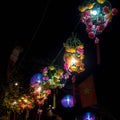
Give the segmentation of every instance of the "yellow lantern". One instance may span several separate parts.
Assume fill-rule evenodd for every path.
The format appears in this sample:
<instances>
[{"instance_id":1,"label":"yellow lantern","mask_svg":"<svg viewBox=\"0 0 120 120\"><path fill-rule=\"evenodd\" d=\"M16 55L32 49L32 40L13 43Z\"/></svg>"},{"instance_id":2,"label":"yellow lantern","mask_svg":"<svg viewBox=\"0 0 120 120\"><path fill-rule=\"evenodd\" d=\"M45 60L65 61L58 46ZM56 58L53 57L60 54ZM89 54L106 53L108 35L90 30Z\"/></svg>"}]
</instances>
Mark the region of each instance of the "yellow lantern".
<instances>
[{"instance_id":1,"label":"yellow lantern","mask_svg":"<svg viewBox=\"0 0 120 120\"><path fill-rule=\"evenodd\" d=\"M72 37L68 38L69 39L65 42L67 43L64 43L65 51L63 58L64 62L64 69L70 72L75 72L79 73L84 71L85 70L83 61L84 57L83 58L84 54L84 46L81 42L77 37L73 35Z\"/></svg>"}]
</instances>

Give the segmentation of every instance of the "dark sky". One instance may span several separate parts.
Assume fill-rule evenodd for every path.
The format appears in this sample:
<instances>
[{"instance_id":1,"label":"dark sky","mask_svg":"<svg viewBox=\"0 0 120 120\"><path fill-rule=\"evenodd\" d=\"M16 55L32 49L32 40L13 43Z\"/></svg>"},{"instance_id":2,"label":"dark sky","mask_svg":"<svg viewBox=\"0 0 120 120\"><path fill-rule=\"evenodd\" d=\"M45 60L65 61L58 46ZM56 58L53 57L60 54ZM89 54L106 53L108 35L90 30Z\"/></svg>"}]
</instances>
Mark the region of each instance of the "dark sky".
<instances>
[{"instance_id":1,"label":"dark sky","mask_svg":"<svg viewBox=\"0 0 120 120\"><path fill-rule=\"evenodd\" d=\"M21 45L25 49L26 55L33 60L34 64L38 64L43 61L51 63L56 57L63 46L63 43L66 42L66 39L71 36L72 32L76 33L85 46L85 59L86 71L80 75L80 79L84 79L90 73L94 72L96 76L96 86L99 102L99 103L104 105L108 107L112 111L118 113L119 109L118 105L120 104L118 99L119 95L119 88L118 84L119 80L119 59L118 61L119 53L119 44L120 34L119 30L120 26L120 17L119 13L114 17L112 21L104 31L100 36L99 34L100 41L101 65L96 65L96 51L93 41L89 39L85 30L85 26L81 23L79 21L80 18L78 10L78 6L82 2L79 0L66 0L62 1L54 0L41 0L37 2L30 1L26 2L19 1L7 3L3 3L2 16L1 18L2 20L1 24L3 25L2 32L0 48L1 60L1 68L6 66L8 57L12 49L17 45ZM110 0L113 7L120 8L119 0L115 1L116 0ZM62 58L60 55L58 59ZM58 63L62 61L57 60Z\"/></svg>"}]
</instances>

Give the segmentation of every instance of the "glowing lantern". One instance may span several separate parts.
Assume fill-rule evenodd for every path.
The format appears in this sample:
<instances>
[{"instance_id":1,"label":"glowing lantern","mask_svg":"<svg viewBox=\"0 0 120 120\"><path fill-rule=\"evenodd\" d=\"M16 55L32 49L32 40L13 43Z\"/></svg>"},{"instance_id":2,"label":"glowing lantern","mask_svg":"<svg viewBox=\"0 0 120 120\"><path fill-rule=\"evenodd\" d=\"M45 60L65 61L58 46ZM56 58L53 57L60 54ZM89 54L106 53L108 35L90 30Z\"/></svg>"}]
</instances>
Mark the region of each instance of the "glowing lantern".
<instances>
[{"instance_id":1,"label":"glowing lantern","mask_svg":"<svg viewBox=\"0 0 120 120\"><path fill-rule=\"evenodd\" d=\"M83 5L78 7L79 10L81 14L81 22L83 22L84 23L86 27L86 31L88 35L88 36L90 39L94 39L95 45L96 43L97 51L97 64L100 64L100 54L99 45L99 41L98 37L95 37L100 34L101 34L112 20L113 16L115 16L117 14L118 10L116 8L112 8L110 2L109 2L106 0L89 0L88 2L88 0L84 2Z\"/></svg>"},{"instance_id":2,"label":"glowing lantern","mask_svg":"<svg viewBox=\"0 0 120 120\"><path fill-rule=\"evenodd\" d=\"M7 106L5 107L15 112L20 114L26 109L30 110L30 109L34 108L34 100L30 95L24 94L21 96L16 97L13 95L14 96L10 95L12 96L9 95L4 98L4 106Z\"/></svg>"},{"instance_id":3,"label":"glowing lantern","mask_svg":"<svg viewBox=\"0 0 120 120\"><path fill-rule=\"evenodd\" d=\"M76 36L73 36L69 38L68 39L66 42L65 44L64 42L65 52L63 57L64 63L65 61L64 65L64 69L70 72L75 72L79 73L84 71L85 70L83 61L84 57L84 46L81 42Z\"/></svg>"},{"instance_id":4,"label":"glowing lantern","mask_svg":"<svg viewBox=\"0 0 120 120\"><path fill-rule=\"evenodd\" d=\"M36 73L31 77L30 82L32 84L33 84L37 82L40 83L42 82L42 74L38 73Z\"/></svg>"},{"instance_id":5,"label":"glowing lantern","mask_svg":"<svg viewBox=\"0 0 120 120\"><path fill-rule=\"evenodd\" d=\"M88 0L90 1L85 1L82 6L79 6L79 10L81 13L81 20L86 26L86 32L87 32L90 39L94 39L96 36L97 35L102 33L107 26L110 21L111 23L111 21L114 15L115 16L117 14L118 10L116 8L112 8L110 2L109 2L106 0ZM82 9L83 7L84 5L84 10Z\"/></svg>"},{"instance_id":6,"label":"glowing lantern","mask_svg":"<svg viewBox=\"0 0 120 120\"><path fill-rule=\"evenodd\" d=\"M43 84L44 88L48 89L49 87L50 89L63 88L64 87L66 82L70 75L70 73L68 72L66 72L57 66L53 65L46 67L42 70L43 80Z\"/></svg>"},{"instance_id":7,"label":"glowing lantern","mask_svg":"<svg viewBox=\"0 0 120 120\"><path fill-rule=\"evenodd\" d=\"M95 115L94 114L90 112L87 112L83 114L82 120L95 120Z\"/></svg>"},{"instance_id":8,"label":"glowing lantern","mask_svg":"<svg viewBox=\"0 0 120 120\"><path fill-rule=\"evenodd\" d=\"M61 103L65 108L70 108L74 106L74 100L72 95L66 95L66 96L62 98Z\"/></svg>"}]
</instances>

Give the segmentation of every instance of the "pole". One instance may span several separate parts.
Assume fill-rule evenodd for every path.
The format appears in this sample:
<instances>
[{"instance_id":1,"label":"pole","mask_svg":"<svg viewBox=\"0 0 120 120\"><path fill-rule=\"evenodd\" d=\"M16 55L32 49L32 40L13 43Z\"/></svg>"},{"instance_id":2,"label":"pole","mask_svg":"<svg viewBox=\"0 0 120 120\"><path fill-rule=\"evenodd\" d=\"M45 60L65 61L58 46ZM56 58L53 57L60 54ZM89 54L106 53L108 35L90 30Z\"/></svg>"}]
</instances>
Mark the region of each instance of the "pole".
<instances>
[{"instance_id":1,"label":"pole","mask_svg":"<svg viewBox=\"0 0 120 120\"><path fill-rule=\"evenodd\" d=\"M53 106L55 110L56 107L56 90L54 90L53 93Z\"/></svg>"},{"instance_id":2,"label":"pole","mask_svg":"<svg viewBox=\"0 0 120 120\"><path fill-rule=\"evenodd\" d=\"M97 63L99 66L100 62L100 49L99 42L99 38L97 36L95 39L96 48L97 54Z\"/></svg>"},{"instance_id":3,"label":"pole","mask_svg":"<svg viewBox=\"0 0 120 120\"><path fill-rule=\"evenodd\" d=\"M73 98L74 106L76 104L76 100L75 91L75 84L76 78L75 74L72 78L72 88L73 86L72 90Z\"/></svg>"}]
</instances>

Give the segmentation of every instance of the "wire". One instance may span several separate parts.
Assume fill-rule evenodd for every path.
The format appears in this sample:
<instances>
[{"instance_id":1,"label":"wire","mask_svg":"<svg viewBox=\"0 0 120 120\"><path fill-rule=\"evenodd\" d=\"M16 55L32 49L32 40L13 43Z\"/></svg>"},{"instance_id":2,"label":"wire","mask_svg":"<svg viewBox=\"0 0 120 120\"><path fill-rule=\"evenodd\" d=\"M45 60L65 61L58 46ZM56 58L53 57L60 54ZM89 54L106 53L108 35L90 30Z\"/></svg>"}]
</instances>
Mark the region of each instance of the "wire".
<instances>
[{"instance_id":1,"label":"wire","mask_svg":"<svg viewBox=\"0 0 120 120\"><path fill-rule=\"evenodd\" d=\"M21 58L22 59L18 62L17 66L14 67L12 71L7 71L10 72L11 75L17 68L21 66L22 62L23 62L25 57L29 51L33 41L35 38L40 28L41 24L42 24L44 19L45 19L45 16L47 12L49 5L51 1L52 0L48 0L45 8L43 12L43 14L39 24L38 25L37 29L36 29L30 42L28 45L27 49L26 50ZM11 64L8 64L8 68L9 66ZM8 74L8 73L7 72L7 74Z\"/></svg>"},{"instance_id":2,"label":"wire","mask_svg":"<svg viewBox=\"0 0 120 120\"><path fill-rule=\"evenodd\" d=\"M47 12L49 5L51 0L48 0L48 1L45 8L43 12L43 15L41 19L39 24L38 25L38 26L34 34L33 35L32 39L31 40L25 53L23 57L24 58L29 51L30 48L32 43L36 36L40 28L41 24L42 24L44 19L45 19L45 16Z\"/></svg>"},{"instance_id":3,"label":"wire","mask_svg":"<svg viewBox=\"0 0 120 120\"><path fill-rule=\"evenodd\" d=\"M52 66L54 64L57 59L64 49L64 47L62 47L56 56L53 60L51 64ZM81 21L78 21L74 28L72 33L71 34L73 35L78 26L80 22ZM68 38L69 38L69 37L68 36Z\"/></svg>"},{"instance_id":4,"label":"wire","mask_svg":"<svg viewBox=\"0 0 120 120\"><path fill-rule=\"evenodd\" d=\"M53 60L51 64L52 66L54 64L58 57L61 53L64 47L62 47L56 56Z\"/></svg>"}]
</instances>

